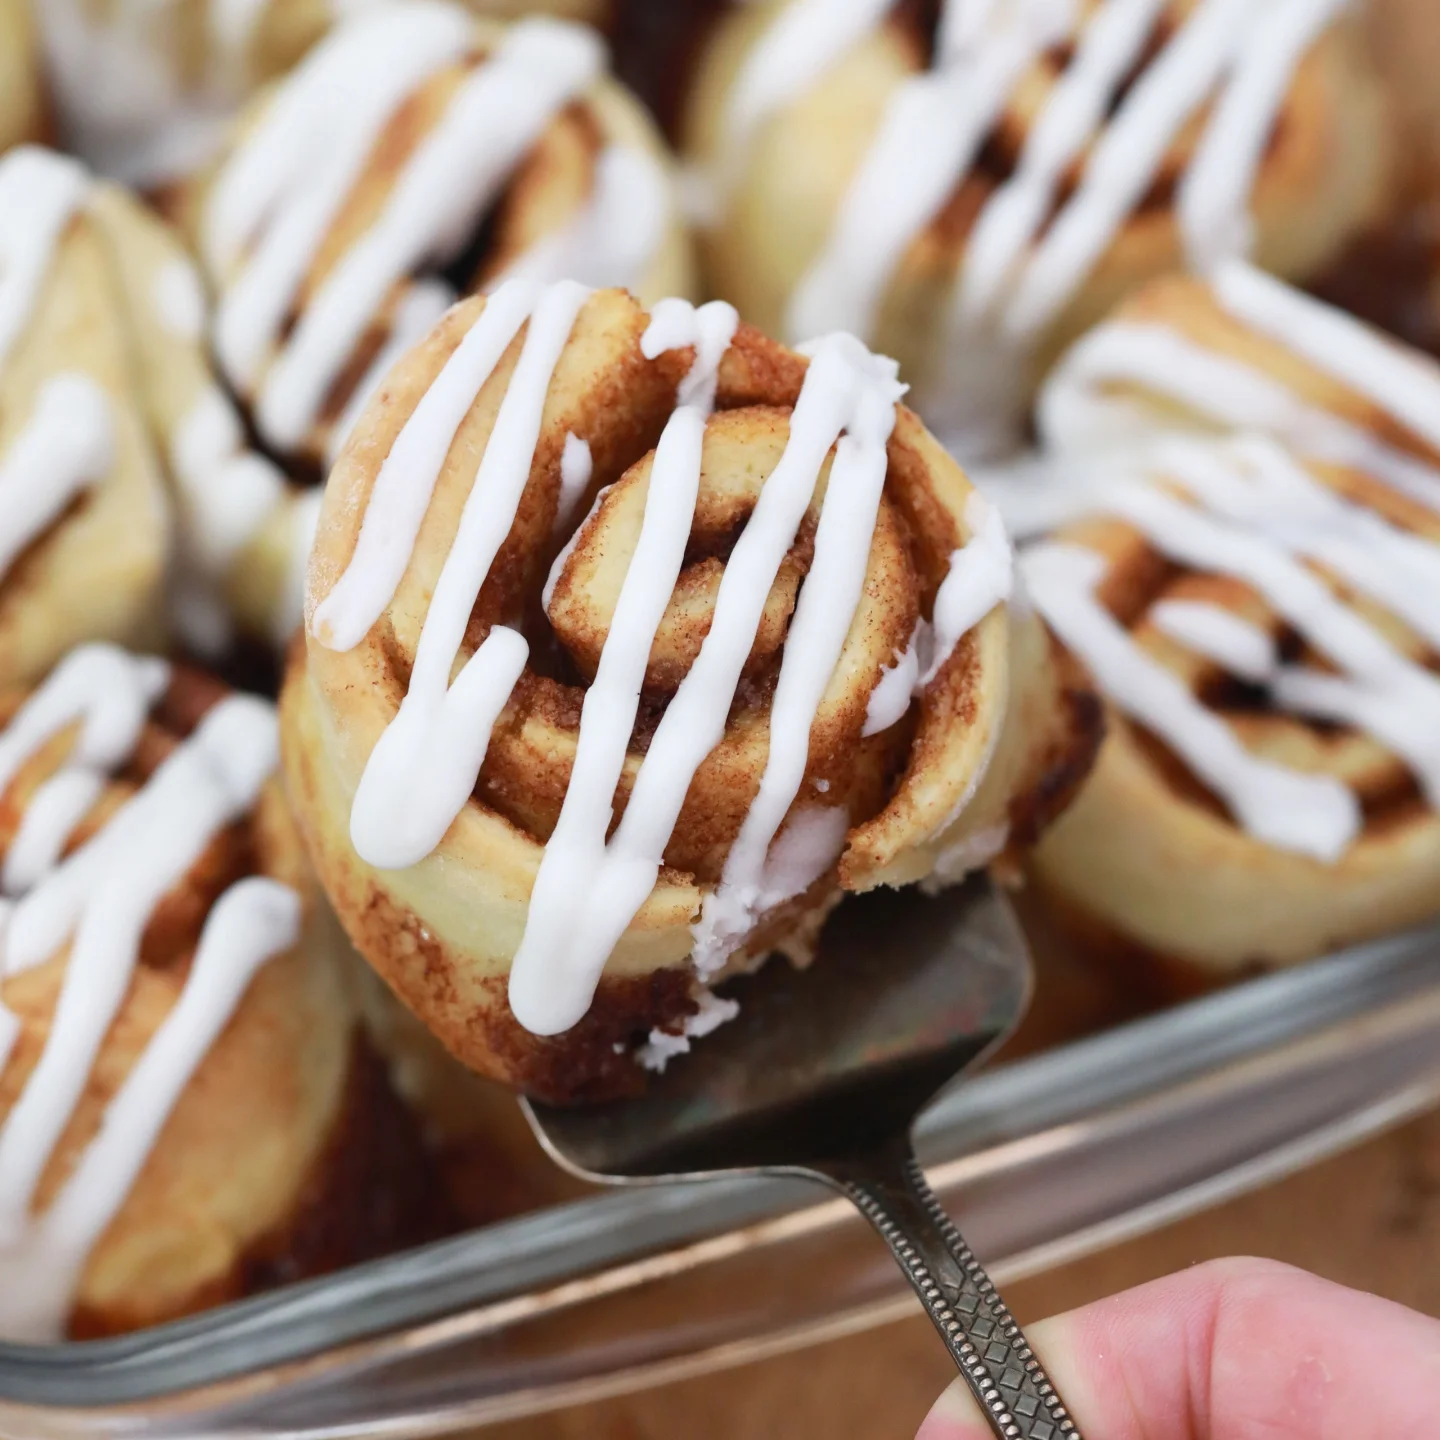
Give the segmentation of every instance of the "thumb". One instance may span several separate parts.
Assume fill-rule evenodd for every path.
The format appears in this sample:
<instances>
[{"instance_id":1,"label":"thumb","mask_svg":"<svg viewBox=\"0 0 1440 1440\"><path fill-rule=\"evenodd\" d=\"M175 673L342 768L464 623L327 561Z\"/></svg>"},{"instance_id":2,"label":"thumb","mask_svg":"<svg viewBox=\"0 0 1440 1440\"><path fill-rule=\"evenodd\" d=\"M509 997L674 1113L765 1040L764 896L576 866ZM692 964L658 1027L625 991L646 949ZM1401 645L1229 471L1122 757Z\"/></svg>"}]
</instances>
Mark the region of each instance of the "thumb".
<instances>
[{"instance_id":1,"label":"thumb","mask_svg":"<svg viewBox=\"0 0 1440 1440\"><path fill-rule=\"evenodd\" d=\"M1260 1435L1282 1440L1354 1440L1367 1436L1425 1434L1440 1410L1440 1322L1278 1264L1255 1260L1227 1260L1204 1265L1029 1328L1026 1334L1081 1431L1090 1440L1235 1440ZM937 1402L916 1440L987 1440L991 1433L963 1382L958 1382Z\"/></svg>"}]
</instances>

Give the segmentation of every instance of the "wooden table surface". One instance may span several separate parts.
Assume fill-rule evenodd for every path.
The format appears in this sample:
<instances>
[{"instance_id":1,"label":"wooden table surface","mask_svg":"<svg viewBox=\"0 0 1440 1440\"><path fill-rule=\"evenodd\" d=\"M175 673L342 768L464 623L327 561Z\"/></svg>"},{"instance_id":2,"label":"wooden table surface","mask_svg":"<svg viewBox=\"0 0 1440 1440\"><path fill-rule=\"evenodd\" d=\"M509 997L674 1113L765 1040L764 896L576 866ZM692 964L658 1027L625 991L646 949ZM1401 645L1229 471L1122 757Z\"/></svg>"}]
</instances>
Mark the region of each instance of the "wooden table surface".
<instances>
[{"instance_id":1,"label":"wooden table surface","mask_svg":"<svg viewBox=\"0 0 1440 1440\"><path fill-rule=\"evenodd\" d=\"M1010 1288L1006 1295L1021 1322L1031 1321L1209 1258L1241 1254L1271 1256L1440 1316L1440 1116L1438 1112L1281 1183L1113 1250ZM479 1432L475 1440L769 1440L773 1436L807 1440L909 1440L934 1398L954 1374L927 1323L920 1316L813 1350L646 1393Z\"/></svg>"}]
</instances>

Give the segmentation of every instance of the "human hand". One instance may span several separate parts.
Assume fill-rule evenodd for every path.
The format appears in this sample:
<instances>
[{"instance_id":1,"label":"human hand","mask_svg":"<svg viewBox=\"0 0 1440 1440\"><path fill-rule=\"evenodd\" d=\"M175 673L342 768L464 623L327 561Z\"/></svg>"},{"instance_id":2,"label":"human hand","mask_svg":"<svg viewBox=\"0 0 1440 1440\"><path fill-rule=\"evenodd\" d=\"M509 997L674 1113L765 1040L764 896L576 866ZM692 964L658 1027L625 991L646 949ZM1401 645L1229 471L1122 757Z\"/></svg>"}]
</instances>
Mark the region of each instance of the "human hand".
<instances>
[{"instance_id":1,"label":"human hand","mask_svg":"<svg viewBox=\"0 0 1440 1440\"><path fill-rule=\"evenodd\" d=\"M1028 1328L1026 1335L1088 1440L1375 1440L1381 1437L1430 1434L1440 1413L1440 1323L1385 1300L1349 1290L1272 1261L1226 1260L1203 1265ZM962 1381L957 1381L930 1412L916 1440L989 1440L991 1433Z\"/></svg>"}]
</instances>

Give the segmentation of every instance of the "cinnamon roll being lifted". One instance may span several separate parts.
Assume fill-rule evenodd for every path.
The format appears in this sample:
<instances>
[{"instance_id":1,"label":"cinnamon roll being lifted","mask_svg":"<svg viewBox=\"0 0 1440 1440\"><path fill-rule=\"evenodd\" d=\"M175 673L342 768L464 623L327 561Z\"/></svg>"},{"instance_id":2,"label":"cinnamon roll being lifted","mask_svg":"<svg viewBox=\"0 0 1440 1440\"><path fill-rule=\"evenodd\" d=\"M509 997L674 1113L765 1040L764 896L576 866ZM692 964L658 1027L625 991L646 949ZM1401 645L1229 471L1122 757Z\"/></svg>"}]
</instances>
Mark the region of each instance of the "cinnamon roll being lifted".
<instances>
[{"instance_id":1,"label":"cinnamon roll being lifted","mask_svg":"<svg viewBox=\"0 0 1440 1440\"><path fill-rule=\"evenodd\" d=\"M1207 282L1174 278L1147 288L1074 348L1048 383L1038 410L1047 485L1028 475L1004 482L1006 510L1059 526L1021 562L1035 604L1091 671L1112 706L1110 734L1091 780L1034 857L1035 872L1068 909L1186 982L1220 980L1250 967L1283 964L1440 915L1440 366L1256 270L1234 263Z\"/></svg>"},{"instance_id":2,"label":"cinnamon roll being lifted","mask_svg":"<svg viewBox=\"0 0 1440 1440\"><path fill-rule=\"evenodd\" d=\"M995 514L900 399L895 365L842 334L817 343L805 360L739 323L732 307L665 300L649 314L623 292L515 281L453 310L381 387L330 476L312 557L306 647L294 656L282 701L286 773L320 877L357 946L442 1041L470 1067L552 1100L593 1099L637 1084L636 1055L656 1061L732 1013L706 987L779 951L807 961L822 920L844 891L948 879L1028 848L1087 768L1097 737L1098 709L1038 620L1010 607L1011 551Z\"/></svg>"},{"instance_id":3,"label":"cinnamon roll being lifted","mask_svg":"<svg viewBox=\"0 0 1440 1440\"><path fill-rule=\"evenodd\" d=\"M1359 37L1337 0L959 0L916 5L890 0L766 0L739 10L715 37L692 97L688 148L709 183L708 255L718 287L754 322L796 341L845 327L898 356L916 384L919 409L948 445L973 457L1013 446L1039 378L1062 345L1095 322L1135 285L1188 261L1200 269L1239 254L1298 282L1322 273L1394 206L1395 145L1390 114Z\"/></svg>"},{"instance_id":4,"label":"cinnamon roll being lifted","mask_svg":"<svg viewBox=\"0 0 1440 1440\"><path fill-rule=\"evenodd\" d=\"M199 675L104 644L75 649L37 690L0 696L0 877L6 915L0 982L0 1338L36 1341L114 1333L176 1317L286 1278L357 1260L410 1239L425 1215L424 1158L410 1122L359 1045L356 1002L343 968L348 948L317 893L276 778L277 740L274 707Z\"/></svg>"}]
</instances>

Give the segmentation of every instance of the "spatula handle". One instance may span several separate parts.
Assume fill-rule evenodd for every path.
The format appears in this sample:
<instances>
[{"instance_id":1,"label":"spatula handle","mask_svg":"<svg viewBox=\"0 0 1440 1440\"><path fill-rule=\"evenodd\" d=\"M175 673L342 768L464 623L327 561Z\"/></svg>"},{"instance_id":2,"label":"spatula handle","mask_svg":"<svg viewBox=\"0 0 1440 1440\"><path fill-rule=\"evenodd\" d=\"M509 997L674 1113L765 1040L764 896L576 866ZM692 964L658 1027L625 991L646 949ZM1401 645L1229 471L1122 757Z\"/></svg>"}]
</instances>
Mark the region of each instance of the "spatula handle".
<instances>
[{"instance_id":1,"label":"spatula handle","mask_svg":"<svg viewBox=\"0 0 1440 1440\"><path fill-rule=\"evenodd\" d=\"M1081 1440L1076 1425L987 1274L933 1194L907 1141L874 1156L826 1168L827 1177L855 1203L889 1246L945 1342L996 1435L1008 1440Z\"/></svg>"}]
</instances>

